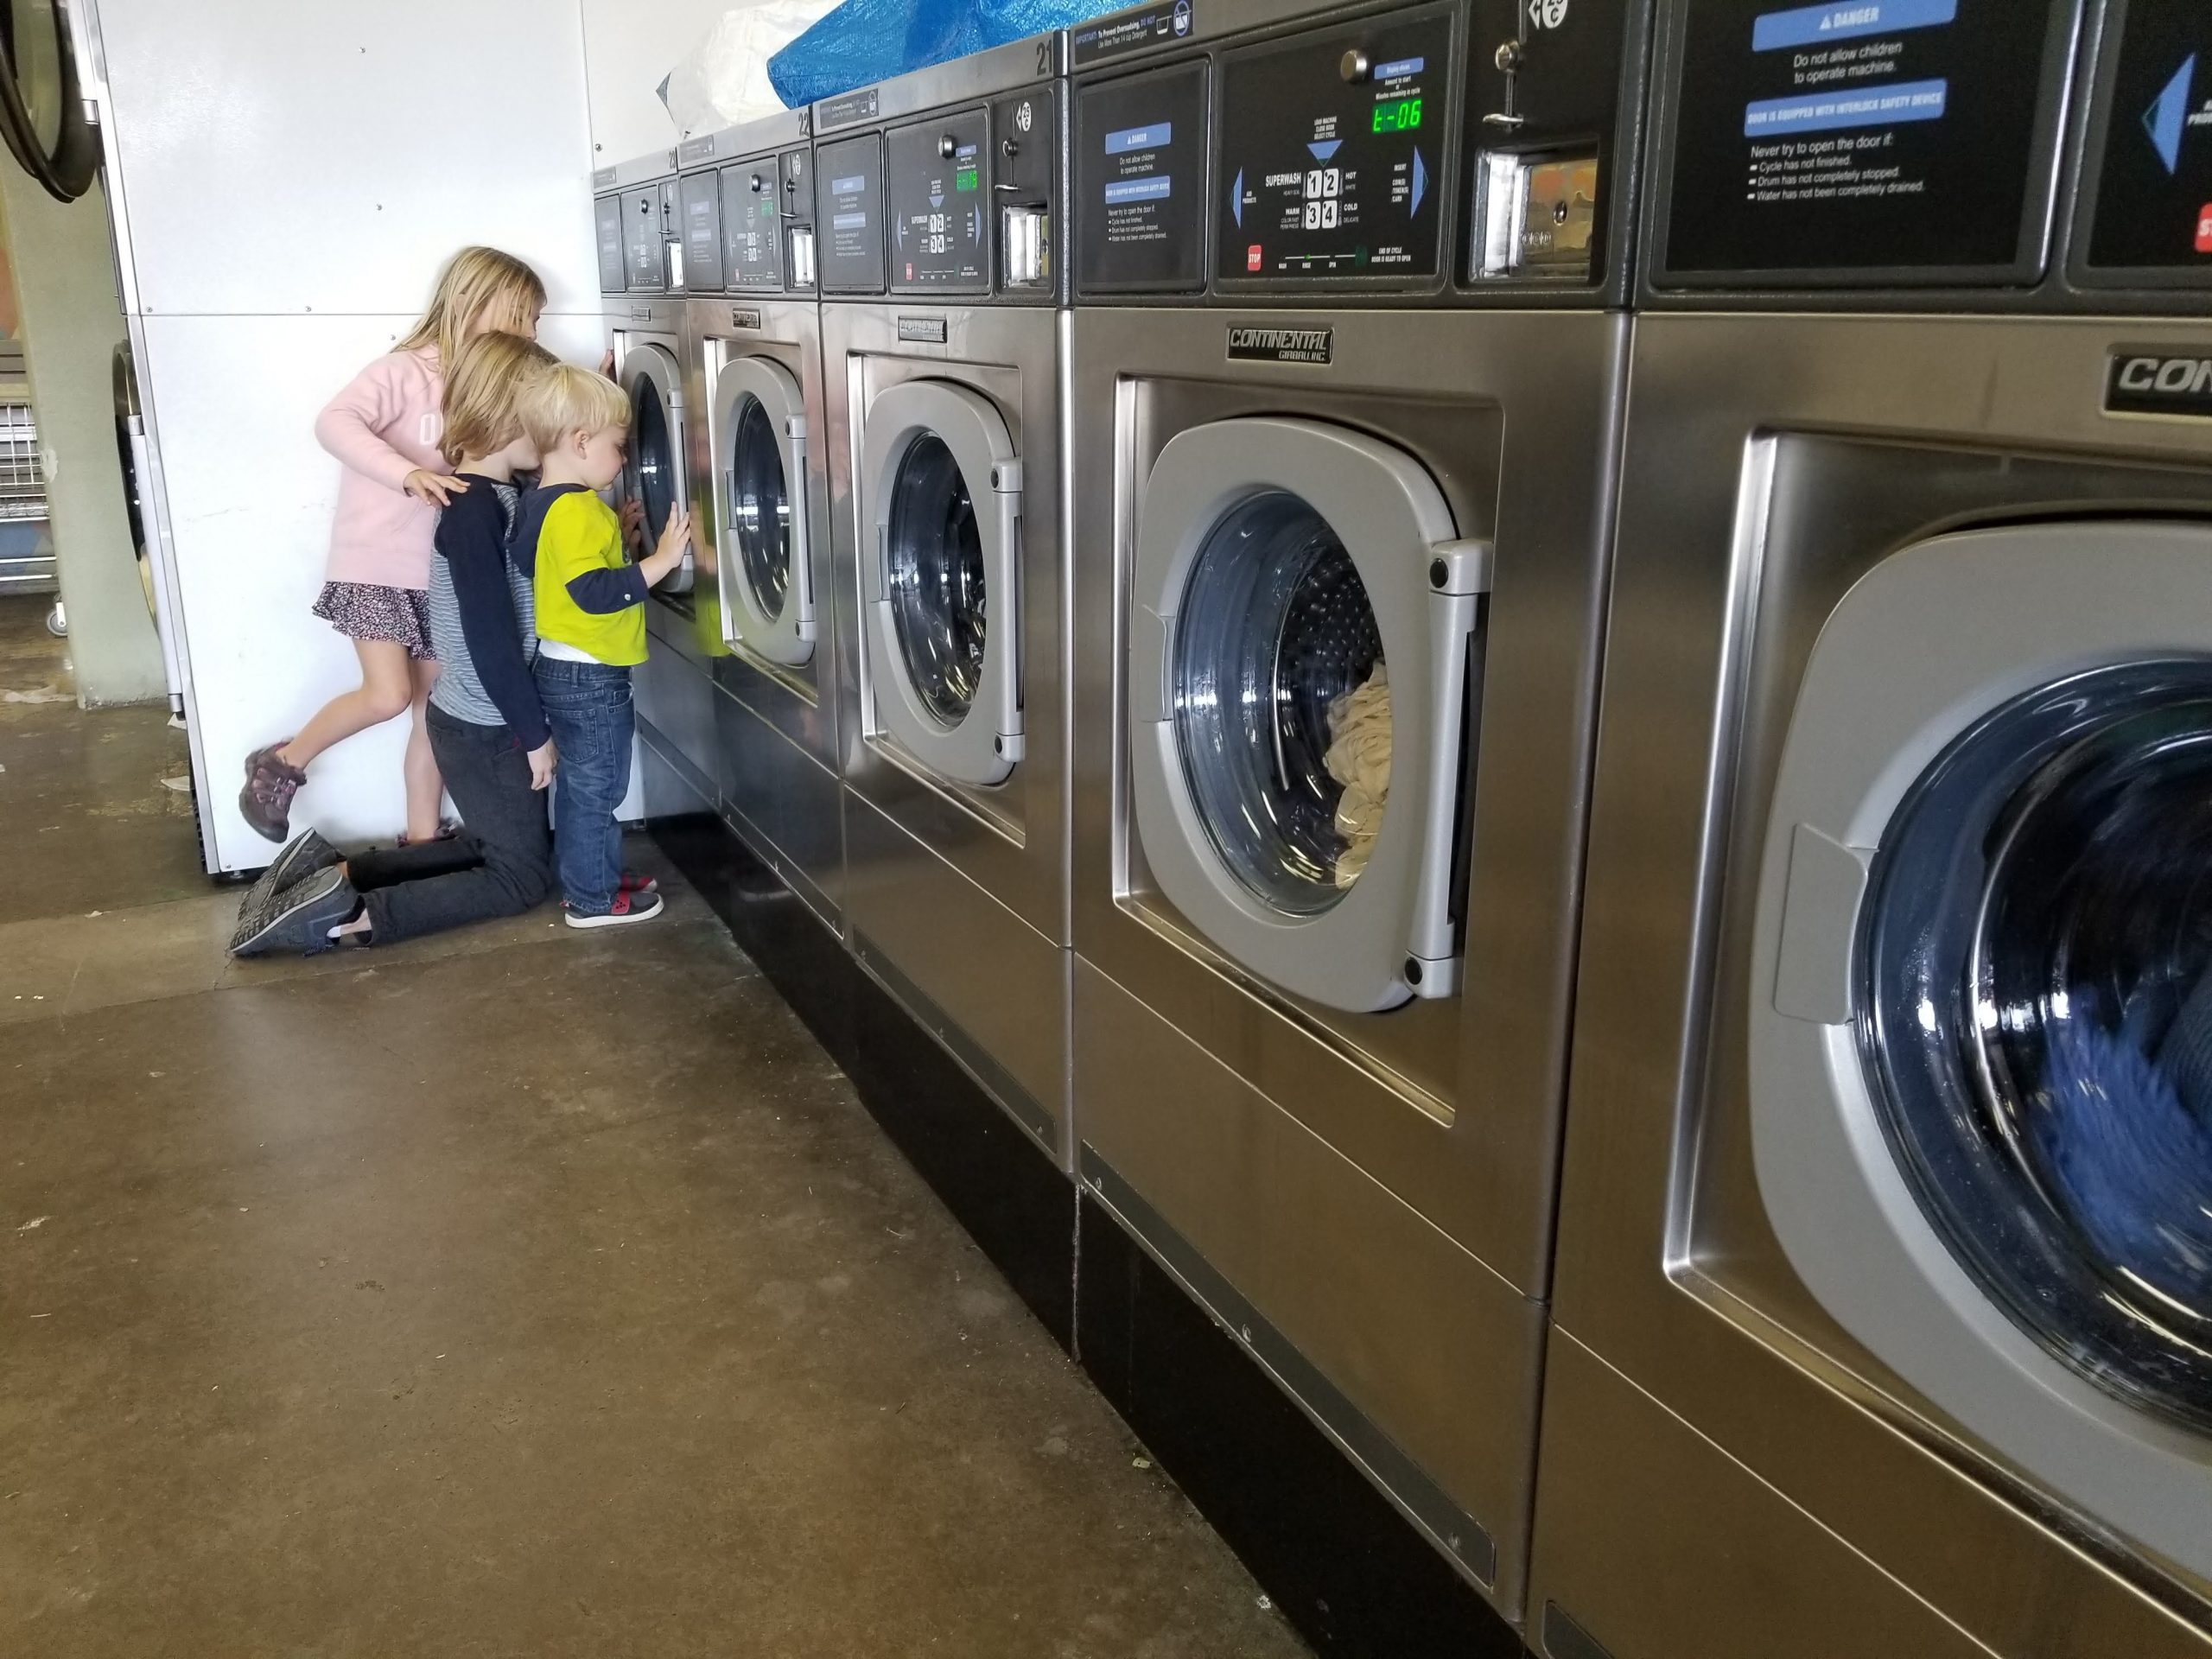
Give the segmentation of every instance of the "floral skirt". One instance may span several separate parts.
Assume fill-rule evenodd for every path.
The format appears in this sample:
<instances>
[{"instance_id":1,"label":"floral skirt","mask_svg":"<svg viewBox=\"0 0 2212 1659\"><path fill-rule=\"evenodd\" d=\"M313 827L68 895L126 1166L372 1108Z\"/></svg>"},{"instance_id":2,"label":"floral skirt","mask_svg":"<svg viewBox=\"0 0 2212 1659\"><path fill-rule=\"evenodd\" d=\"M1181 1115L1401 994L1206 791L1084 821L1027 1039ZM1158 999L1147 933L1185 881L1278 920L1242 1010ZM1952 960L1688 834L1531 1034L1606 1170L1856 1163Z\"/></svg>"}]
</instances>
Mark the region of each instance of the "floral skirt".
<instances>
[{"instance_id":1,"label":"floral skirt","mask_svg":"<svg viewBox=\"0 0 2212 1659\"><path fill-rule=\"evenodd\" d=\"M331 623L341 634L359 640L389 640L403 645L413 659L435 660L429 632L427 594L418 590L346 582L327 582L312 608L314 614Z\"/></svg>"}]
</instances>

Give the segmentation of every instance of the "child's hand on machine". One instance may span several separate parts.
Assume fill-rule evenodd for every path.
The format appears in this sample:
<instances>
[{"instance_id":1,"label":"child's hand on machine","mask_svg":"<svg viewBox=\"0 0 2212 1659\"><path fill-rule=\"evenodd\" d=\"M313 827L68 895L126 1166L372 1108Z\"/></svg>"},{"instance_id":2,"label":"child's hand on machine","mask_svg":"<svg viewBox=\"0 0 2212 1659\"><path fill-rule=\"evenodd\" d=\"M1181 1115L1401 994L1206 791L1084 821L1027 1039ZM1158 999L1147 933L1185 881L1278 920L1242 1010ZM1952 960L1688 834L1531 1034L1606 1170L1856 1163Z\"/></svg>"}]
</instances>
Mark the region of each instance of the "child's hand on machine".
<instances>
[{"instance_id":1,"label":"child's hand on machine","mask_svg":"<svg viewBox=\"0 0 2212 1659\"><path fill-rule=\"evenodd\" d=\"M634 557L642 558L644 555L644 509L642 502L633 497L626 497L621 502L619 518L624 544Z\"/></svg>"},{"instance_id":2,"label":"child's hand on machine","mask_svg":"<svg viewBox=\"0 0 2212 1659\"><path fill-rule=\"evenodd\" d=\"M649 587L657 585L680 565L691 541L691 515L687 510L671 514L654 554L641 562L640 566Z\"/></svg>"},{"instance_id":3,"label":"child's hand on machine","mask_svg":"<svg viewBox=\"0 0 2212 1659\"><path fill-rule=\"evenodd\" d=\"M534 791L543 791L549 786L557 768L557 755L554 741L550 738L537 748L528 753L527 759L531 774L531 787Z\"/></svg>"}]
</instances>

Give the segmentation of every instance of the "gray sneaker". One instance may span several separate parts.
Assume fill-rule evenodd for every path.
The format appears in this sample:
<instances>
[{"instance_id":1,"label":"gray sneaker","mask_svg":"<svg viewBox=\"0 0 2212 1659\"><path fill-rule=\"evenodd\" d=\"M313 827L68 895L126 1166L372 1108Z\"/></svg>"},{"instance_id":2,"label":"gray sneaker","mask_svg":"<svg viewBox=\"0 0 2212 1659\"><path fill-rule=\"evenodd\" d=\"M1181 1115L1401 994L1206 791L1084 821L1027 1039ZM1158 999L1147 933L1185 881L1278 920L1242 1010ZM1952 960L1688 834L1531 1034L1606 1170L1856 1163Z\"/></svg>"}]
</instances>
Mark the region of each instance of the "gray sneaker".
<instances>
[{"instance_id":1,"label":"gray sneaker","mask_svg":"<svg viewBox=\"0 0 2212 1659\"><path fill-rule=\"evenodd\" d=\"M274 905L285 890L313 874L342 861L341 851L312 829L289 842L241 899L238 923L229 946L232 950L266 925Z\"/></svg>"},{"instance_id":2,"label":"gray sneaker","mask_svg":"<svg viewBox=\"0 0 2212 1659\"><path fill-rule=\"evenodd\" d=\"M342 869L334 865L312 874L286 888L270 907L269 915L257 930L232 943L232 955L247 957L286 950L309 957L336 947L329 931L353 918L360 906L359 897Z\"/></svg>"}]
</instances>

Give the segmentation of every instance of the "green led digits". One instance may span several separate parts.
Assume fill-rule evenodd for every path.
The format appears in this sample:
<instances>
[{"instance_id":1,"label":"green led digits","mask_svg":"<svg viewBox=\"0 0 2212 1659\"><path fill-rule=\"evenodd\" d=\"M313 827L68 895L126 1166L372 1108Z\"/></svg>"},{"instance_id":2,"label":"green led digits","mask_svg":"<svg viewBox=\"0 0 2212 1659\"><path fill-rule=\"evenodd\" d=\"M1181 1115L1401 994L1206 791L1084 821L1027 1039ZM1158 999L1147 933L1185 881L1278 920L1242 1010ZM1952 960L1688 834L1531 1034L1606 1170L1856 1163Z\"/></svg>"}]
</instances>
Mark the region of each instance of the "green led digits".
<instances>
[{"instance_id":1,"label":"green led digits","mask_svg":"<svg viewBox=\"0 0 2212 1659\"><path fill-rule=\"evenodd\" d=\"M1373 111L1372 131L1377 133L1409 131L1419 128L1421 121L1422 100L1420 95L1378 103Z\"/></svg>"}]
</instances>

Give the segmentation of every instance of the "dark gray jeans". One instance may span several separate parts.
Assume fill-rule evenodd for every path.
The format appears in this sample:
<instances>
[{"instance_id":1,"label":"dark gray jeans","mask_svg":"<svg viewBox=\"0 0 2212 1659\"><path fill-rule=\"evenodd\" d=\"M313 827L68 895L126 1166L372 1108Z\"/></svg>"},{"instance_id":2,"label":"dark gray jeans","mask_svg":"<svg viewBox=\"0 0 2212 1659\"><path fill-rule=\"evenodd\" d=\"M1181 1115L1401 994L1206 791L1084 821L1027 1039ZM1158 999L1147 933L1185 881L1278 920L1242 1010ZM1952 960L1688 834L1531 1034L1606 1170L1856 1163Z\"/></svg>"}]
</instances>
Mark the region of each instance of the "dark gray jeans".
<instances>
[{"instance_id":1,"label":"dark gray jeans","mask_svg":"<svg viewBox=\"0 0 2212 1659\"><path fill-rule=\"evenodd\" d=\"M372 924L372 943L381 945L529 910L544 901L555 882L546 795L531 789L527 756L510 728L481 726L458 720L433 705L426 712L432 750L464 827L454 840L355 855L347 860L352 882L361 894Z\"/></svg>"}]
</instances>

